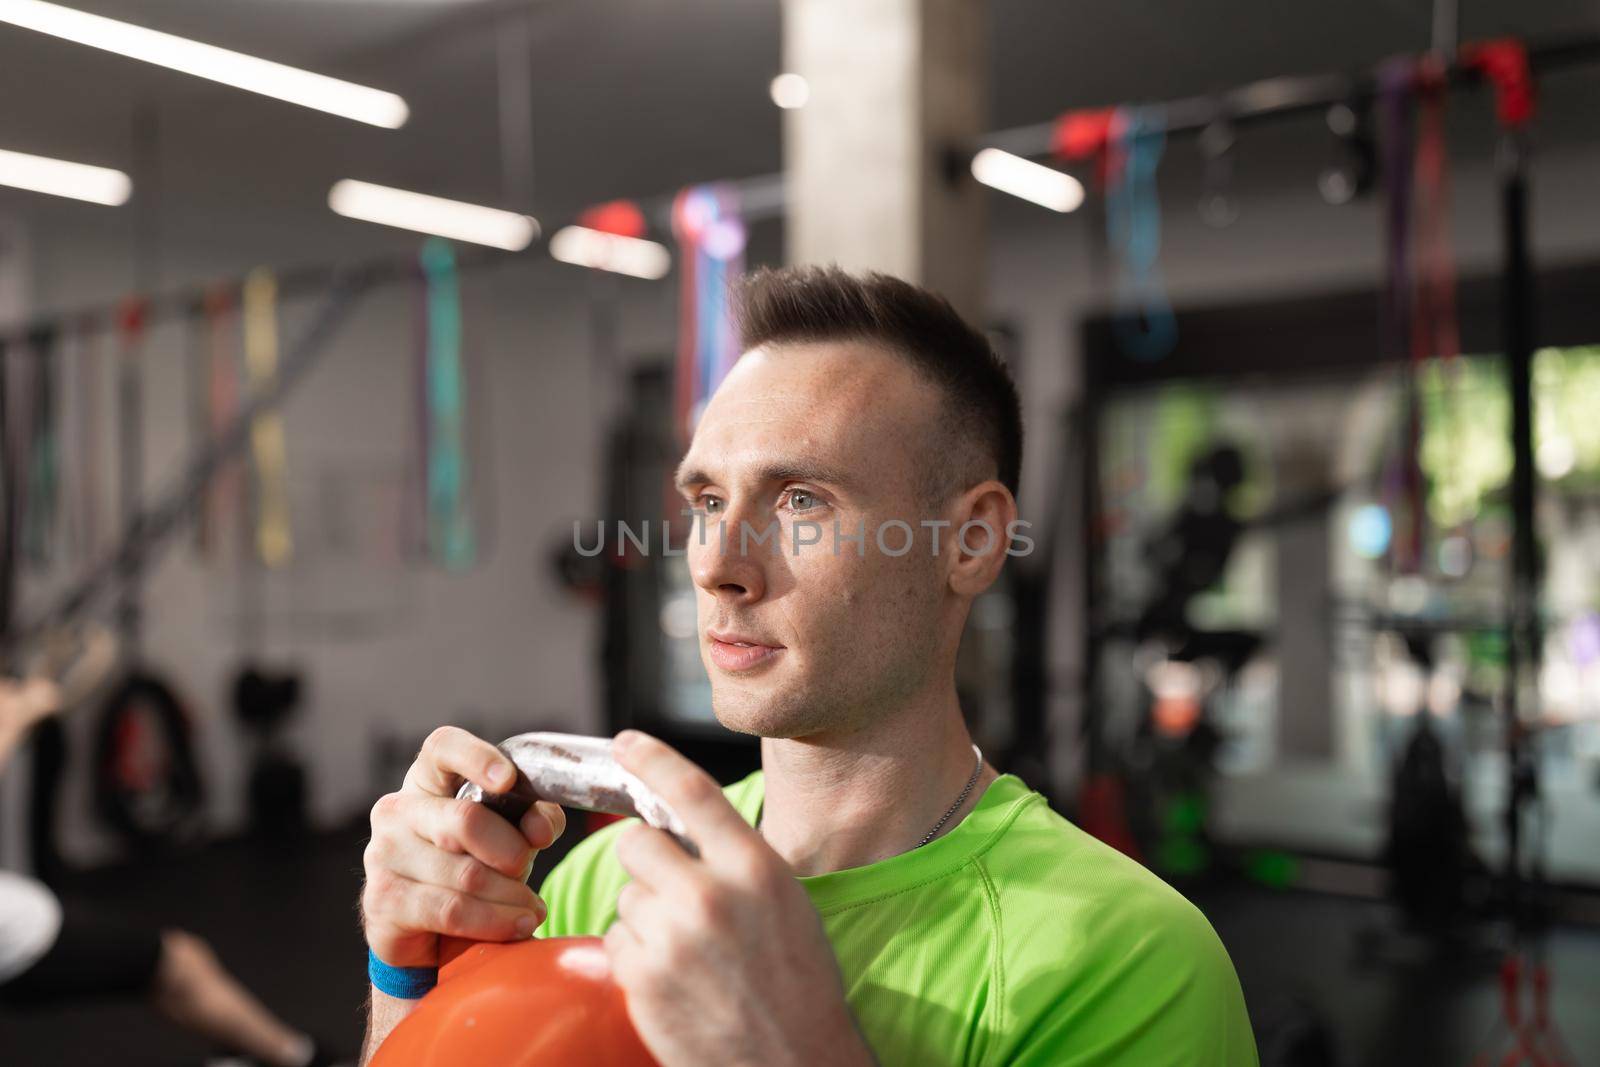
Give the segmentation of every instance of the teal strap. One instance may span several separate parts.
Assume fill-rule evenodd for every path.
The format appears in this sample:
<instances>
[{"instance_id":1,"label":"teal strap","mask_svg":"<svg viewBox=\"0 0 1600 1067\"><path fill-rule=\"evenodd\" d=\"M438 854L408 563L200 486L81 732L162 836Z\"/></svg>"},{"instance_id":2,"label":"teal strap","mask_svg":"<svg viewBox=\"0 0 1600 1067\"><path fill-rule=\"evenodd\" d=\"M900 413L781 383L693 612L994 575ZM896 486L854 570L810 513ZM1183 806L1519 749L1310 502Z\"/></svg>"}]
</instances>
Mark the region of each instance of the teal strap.
<instances>
[{"instance_id":1,"label":"teal strap","mask_svg":"<svg viewBox=\"0 0 1600 1067\"><path fill-rule=\"evenodd\" d=\"M428 429L427 433L426 480L428 547L433 558L449 570L471 567L476 557L476 541L469 501L469 474L466 441L465 382L462 361L462 320L458 272L452 245L436 237L424 243L420 258L426 284L427 344L425 382Z\"/></svg>"}]
</instances>

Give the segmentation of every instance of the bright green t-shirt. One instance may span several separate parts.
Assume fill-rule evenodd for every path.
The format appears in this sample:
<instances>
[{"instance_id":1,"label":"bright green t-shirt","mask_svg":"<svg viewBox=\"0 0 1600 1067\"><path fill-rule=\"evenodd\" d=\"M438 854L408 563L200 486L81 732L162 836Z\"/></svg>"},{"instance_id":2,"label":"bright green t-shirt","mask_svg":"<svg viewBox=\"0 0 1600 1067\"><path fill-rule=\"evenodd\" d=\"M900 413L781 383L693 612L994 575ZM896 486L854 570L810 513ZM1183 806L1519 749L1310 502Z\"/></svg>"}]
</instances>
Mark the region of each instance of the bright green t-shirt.
<instances>
[{"instance_id":1,"label":"bright green t-shirt","mask_svg":"<svg viewBox=\"0 0 1600 1067\"><path fill-rule=\"evenodd\" d=\"M1246 1009L1232 963L1208 922L1194 906L1142 866L1073 826L1015 776L1003 775L990 785L975 808L950 832L922 847L871 865L799 879L816 907L838 960L848 1001L866 1039L884 1067L940 1065L1254 1067L1257 1058ZM541 891L549 909L543 935L601 935L615 919L615 902L627 878L612 847L624 824L605 828L579 844L550 874ZM745 820L753 825L765 794L761 771L724 790Z\"/></svg>"}]
</instances>

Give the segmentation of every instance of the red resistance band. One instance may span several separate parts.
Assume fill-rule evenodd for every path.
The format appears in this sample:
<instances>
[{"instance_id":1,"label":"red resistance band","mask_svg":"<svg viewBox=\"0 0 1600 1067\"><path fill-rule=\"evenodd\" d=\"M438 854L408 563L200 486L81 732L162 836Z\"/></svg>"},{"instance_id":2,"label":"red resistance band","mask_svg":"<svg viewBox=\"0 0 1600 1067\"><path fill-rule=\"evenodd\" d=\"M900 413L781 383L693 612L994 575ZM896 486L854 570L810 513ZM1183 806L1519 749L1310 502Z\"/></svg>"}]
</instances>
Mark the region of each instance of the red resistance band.
<instances>
[{"instance_id":1,"label":"red resistance band","mask_svg":"<svg viewBox=\"0 0 1600 1067\"><path fill-rule=\"evenodd\" d=\"M117 327L124 348L131 349L139 343L146 327L148 316L148 301L139 297L128 297L119 306L116 317Z\"/></svg>"},{"instance_id":2,"label":"red resistance band","mask_svg":"<svg viewBox=\"0 0 1600 1067\"><path fill-rule=\"evenodd\" d=\"M233 418L239 403L239 387L236 358L230 340L236 327L233 318L235 299L233 288L220 286L204 294L203 309L207 339L203 377L207 415L207 435L213 444L220 439ZM231 518L238 513L241 474L237 460L231 460L218 467L203 497L200 527L202 551L216 553Z\"/></svg>"},{"instance_id":3,"label":"red resistance band","mask_svg":"<svg viewBox=\"0 0 1600 1067\"><path fill-rule=\"evenodd\" d=\"M580 214L577 220L579 225L599 231L627 237L642 238L647 231L647 222L639 206L630 200L615 200L588 208Z\"/></svg>"},{"instance_id":4,"label":"red resistance band","mask_svg":"<svg viewBox=\"0 0 1600 1067\"><path fill-rule=\"evenodd\" d=\"M1531 121L1535 111L1535 95L1533 78L1525 44L1517 39L1502 38L1463 46L1461 53L1463 66L1478 73L1490 81L1495 90L1497 118L1502 126L1508 129L1521 129Z\"/></svg>"},{"instance_id":5,"label":"red resistance band","mask_svg":"<svg viewBox=\"0 0 1600 1067\"><path fill-rule=\"evenodd\" d=\"M1455 291L1454 256L1450 239L1450 188L1444 112L1448 84L1444 69L1437 60L1426 56L1419 64L1414 80L1418 125L1414 165L1415 191L1414 197L1416 254L1414 291L1412 295L1411 346L1413 359L1456 357L1459 352Z\"/></svg>"},{"instance_id":6,"label":"red resistance band","mask_svg":"<svg viewBox=\"0 0 1600 1067\"><path fill-rule=\"evenodd\" d=\"M1051 141L1052 152L1060 158L1076 161L1093 157L1097 159L1097 177L1103 187L1107 178L1107 149L1111 143L1117 108L1096 108L1069 111L1061 115L1054 124Z\"/></svg>"}]
</instances>

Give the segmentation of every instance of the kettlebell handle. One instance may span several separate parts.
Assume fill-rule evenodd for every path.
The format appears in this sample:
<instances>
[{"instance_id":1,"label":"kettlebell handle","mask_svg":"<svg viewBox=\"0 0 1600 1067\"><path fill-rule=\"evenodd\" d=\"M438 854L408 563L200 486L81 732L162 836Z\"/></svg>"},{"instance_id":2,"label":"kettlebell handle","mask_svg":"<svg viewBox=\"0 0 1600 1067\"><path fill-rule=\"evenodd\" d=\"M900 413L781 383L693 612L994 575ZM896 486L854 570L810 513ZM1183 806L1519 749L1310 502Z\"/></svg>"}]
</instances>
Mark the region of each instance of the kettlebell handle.
<instances>
[{"instance_id":1,"label":"kettlebell handle","mask_svg":"<svg viewBox=\"0 0 1600 1067\"><path fill-rule=\"evenodd\" d=\"M549 732L531 732L508 737L497 746L517 768L518 777L511 789L500 793L487 792L470 781L460 788L457 797L482 803L515 825L538 799L581 810L639 818L648 825L666 831L692 855L700 855L681 819L662 798L614 759L609 739Z\"/></svg>"}]
</instances>

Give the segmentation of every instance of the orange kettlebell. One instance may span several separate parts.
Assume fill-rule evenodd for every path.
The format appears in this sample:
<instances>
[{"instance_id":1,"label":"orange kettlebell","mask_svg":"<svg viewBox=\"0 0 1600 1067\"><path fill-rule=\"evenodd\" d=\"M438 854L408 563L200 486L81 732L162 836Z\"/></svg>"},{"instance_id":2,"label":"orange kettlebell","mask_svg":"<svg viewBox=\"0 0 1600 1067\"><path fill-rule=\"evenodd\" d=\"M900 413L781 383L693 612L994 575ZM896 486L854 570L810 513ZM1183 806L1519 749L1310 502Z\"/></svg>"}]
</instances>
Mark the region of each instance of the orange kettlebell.
<instances>
[{"instance_id":1,"label":"orange kettlebell","mask_svg":"<svg viewBox=\"0 0 1600 1067\"><path fill-rule=\"evenodd\" d=\"M547 1067L552 1064L604 1067L657 1067L629 1021L622 991L611 980L601 940L594 937L559 937L504 943L472 943L440 969L438 984L392 1032L373 1057L370 1067L457 1067L466 1063L491 1067Z\"/></svg>"}]
</instances>

